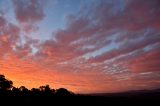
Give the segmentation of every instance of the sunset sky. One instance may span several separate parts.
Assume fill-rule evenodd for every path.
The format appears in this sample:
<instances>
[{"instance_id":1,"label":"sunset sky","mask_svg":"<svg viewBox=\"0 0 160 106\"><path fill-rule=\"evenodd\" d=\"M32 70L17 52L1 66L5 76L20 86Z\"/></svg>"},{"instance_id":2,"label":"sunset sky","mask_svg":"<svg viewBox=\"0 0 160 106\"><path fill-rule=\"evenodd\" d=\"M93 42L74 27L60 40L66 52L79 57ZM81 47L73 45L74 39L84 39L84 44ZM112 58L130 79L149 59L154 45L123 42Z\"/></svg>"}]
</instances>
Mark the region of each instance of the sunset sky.
<instances>
[{"instance_id":1,"label":"sunset sky","mask_svg":"<svg viewBox=\"0 0 160 106\"><path fill-rule=\"evenodd\" d=\"M119 92L122 91L148 89L153 89L160 88L160 0L0 0L0 74L4 74L9 79L13 81L15 87L19 87L23 85L30 89L30 88L37 87L48 84L53 88L58 88L63 87L77 93Z\"/></svg>"}]
</instances>

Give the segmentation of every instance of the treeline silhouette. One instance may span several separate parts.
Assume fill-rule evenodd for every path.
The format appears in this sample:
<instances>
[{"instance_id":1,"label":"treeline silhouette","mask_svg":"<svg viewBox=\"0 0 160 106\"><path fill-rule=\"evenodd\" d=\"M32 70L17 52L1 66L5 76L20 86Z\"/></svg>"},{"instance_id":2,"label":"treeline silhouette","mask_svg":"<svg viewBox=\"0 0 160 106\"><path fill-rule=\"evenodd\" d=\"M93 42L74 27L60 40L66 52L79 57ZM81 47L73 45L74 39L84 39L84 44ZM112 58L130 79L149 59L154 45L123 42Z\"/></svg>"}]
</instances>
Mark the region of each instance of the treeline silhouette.
<instances>
[{"instance_id":1,"label":"treeline silhouette","mask_svg":"<svg viewBox=\"0 0 160 106\"><path fill-rule=\"evenodd\" d=\"M27 97L44 96L72 96L76 95L72 92L64 88L55 89L51 89L49 85L41 86L38 88L33 88L30 90L25 87L26 86L22 86L18 88L17 88L13 86L13 82L10 80L6 79L4 75L0 75L0 96L8 96L12 97L10 96L19 97L25 97L29 96Z\"/></svg>"},{"instance_id":2,"label":"treeline silhouette","mask_svg":"<svg viewBox=\"0 0 160 106\"><path fill-rule=\"evenodd\" d=\"M2 103L7 104L11 104L11 105L19 103L20 105L25 103L25 104L29 105L33 104L37 105L39 104L44 106L52 104L62 105L71 105L71 104L75 106L76 104L81 105L96 105L101 106L110 104L111 105L115 104L122 105L127 105L127 106L135 103L137 106L137 103L147 104L151 103L151 105L158 104L160 104L160 89L154 90L148 90L146 91L142 90L138 91L134 91L118 93L110 93L94 94L90 94L84 95L80 94L76 94L64 88L55 89L51 89L49 85L41 86L38 88L33 88L30 90L28 89L24 86L17 88L13 86L13 82L10 80L6 79L4 75L0 75L0 106L1 106Z\"/></svg>"}]
</instances>

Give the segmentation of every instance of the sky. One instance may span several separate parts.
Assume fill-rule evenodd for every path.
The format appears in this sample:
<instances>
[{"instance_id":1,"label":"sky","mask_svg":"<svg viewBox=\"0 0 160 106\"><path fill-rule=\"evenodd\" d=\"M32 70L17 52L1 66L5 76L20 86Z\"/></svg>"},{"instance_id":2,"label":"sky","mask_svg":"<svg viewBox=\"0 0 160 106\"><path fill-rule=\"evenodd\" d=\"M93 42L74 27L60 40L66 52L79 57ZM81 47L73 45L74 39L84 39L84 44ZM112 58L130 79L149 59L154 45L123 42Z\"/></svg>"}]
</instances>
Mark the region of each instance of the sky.
<instances>
[{"instance_id":1,"label":"sky","mask_svg":"<svg viewBox=\"0 0 160 106\"><path fill-rule=\"evenodd\" d=\"M55 89L63 87L68 89L76 93L92 93L115 92L119 92L132 90L153 89L160 88L160 5L160 0L0 0L0 74L4 74L9 79L13 81L15 87L19 87L23 85L30 89L30 88L37 87L48 84Z\"/></svg>"}]
</instances>

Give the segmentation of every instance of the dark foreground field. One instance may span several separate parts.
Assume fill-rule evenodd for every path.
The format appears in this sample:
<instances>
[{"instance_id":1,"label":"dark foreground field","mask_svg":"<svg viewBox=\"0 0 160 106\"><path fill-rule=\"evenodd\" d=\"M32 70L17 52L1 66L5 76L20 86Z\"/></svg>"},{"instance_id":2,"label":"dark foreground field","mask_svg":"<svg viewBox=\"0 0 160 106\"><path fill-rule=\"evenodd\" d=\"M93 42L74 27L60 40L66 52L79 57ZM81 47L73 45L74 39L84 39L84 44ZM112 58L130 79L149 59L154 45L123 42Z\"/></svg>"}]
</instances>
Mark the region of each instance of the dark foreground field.
<instances>
[{"instance_id":1,"label":"dark foreground field","mask_svg":"<svg viewBox=\"0 0 160 106\"><path fill-rule=\"evenodd\" d=\"M133 91L122 93L99 94L81 95L75 95L77 94L71 95L64 95L66 96L58 95L40 95L38 96L34 95L30 96L32 95L24 96L26 95L20 96L1 96L0 99L1 103L6 104L19 104L23 106L24 105L42 105L46 106L59 105L64 105L62 106L71 105L82 105L80 106L91 105L105 106L118 105L128 105L126 106L133 105L139 105L141 104L153 106L159 106L160 104L160 89L156 90L146 91L145 90L139 91Z\"/></svg>"}]
</instances>

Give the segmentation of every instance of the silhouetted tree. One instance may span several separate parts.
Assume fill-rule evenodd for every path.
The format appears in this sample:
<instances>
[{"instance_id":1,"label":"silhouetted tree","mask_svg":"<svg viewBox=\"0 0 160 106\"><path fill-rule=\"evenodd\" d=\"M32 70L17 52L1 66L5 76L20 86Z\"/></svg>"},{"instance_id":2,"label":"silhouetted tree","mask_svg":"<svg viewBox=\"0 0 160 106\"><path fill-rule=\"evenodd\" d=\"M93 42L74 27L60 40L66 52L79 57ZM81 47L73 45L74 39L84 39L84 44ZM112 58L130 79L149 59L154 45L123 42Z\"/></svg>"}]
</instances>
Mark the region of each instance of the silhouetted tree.
<instances>
[{"instance_id":1,"label":"silhouetted tree","mask_svg":"<svg viewBox=\"0 0 160 106\"><path fill-rule=\"evenodd\" d=\"M24 86L22 86L18 89L23 92L28 92L29 90Z\"/></svg>"},{"instance_id":2,"label":"silhouetted tree","mask_svg":"<svg viewBox=\"0 0 160 106\"><path fill-rule=\"evenodd\" d=\"M64 88L60 88L56 90L56 95L59 96L69 96L73 95L73 93Z\"/></svg>"},{"instance_id":3,"label":"silhouetted tree","mask_svg":"<svg viewBox=\"0 0 160 106\"><path fill-rule=\"evenodd\" d=\"M31 91L34 92L39 92L41 91L37 88L32 88Z\"/></svg>"},{"instance_id":4,"label":"silhouetted tree","mask_svg":"<svg viewBox=\"0 0 160 106\"><path fill-rule=\"evenodd\" d=\"M40 85L39 90L43 92L44 90L45 92L45 86L41 86Z\"/></svg>"},{"instance_id":5,"label":"silhouetted tree","mask_svg":"<svg viewBox=\"0 0 160 106\"><path fill-rule=\"evenodd\" d=\"M51 96L54 95L55 91L55 90L50 88L49 85L45 85L47 86L40 86L39 88L42 94L43 95L47 96Z\"/></svg>"},{"instance_id":6,"label":"silhouetted tree","mask_svg":"<svg viewBox=\"0 0 160 106\"><path fill-rule=\"evenodd\" d=\"M12 95L15 96L20 96L20 89L15 87L12 87Z\"/></svg>"},{"instance_id":7,"label":"silhouetted tree","mask_svg":"<svg viewBox=\"0 0 160 106\"><path fill-rule=\"evenodd\" d=\"M32 88L31 91L31 95L34 96L39 96L41 93L40 89L36 88Z\"/></svg>"},{"instance_id":8,"label":"silhouetted tree","mask_svg":"<svg viewBox=\"0 0 160 106\"><path fill-rule=\"evenodd\" d=\"M50 92L51 90L51 89L48 84L47 86L46 84L45 88L45 92Z\"/></svg>"},{"instance_id":9,"label":"silhouetted tree","mask_svg":"<svg viewBox=\"0 0 160 106\"><path fill-rule=\"evenodd\" d=\"M50 85L45 85L47 86L41 86L39 87L40 91L45 92L55 93L55 89L52 89L48 86Z\"/></svg>"},{"instance_id":10,"label":"silhouetted tree","mask_svg":"<svg viewBox=\"0 0 160 106\"><path fill-rule=\"evenodd\" d=\"M0 89L3 90L10 90L12 88L13 82L9 80L6 79L4 75L0 75Z\"/></svg>"},{"instance_id":11,"label":"silhouetted tree","mask_svg":"<svg viewBox=\"0 0 160 106\"><path fill-rule=\"evenodd\" d=\"M12 86L12 91L16 92L20 92L19 88L13 87Z\"/></svg>"},{"instance_id":12,"label":"silhouetted tree","mask_svg":"<svg viewBox=\"0 0 160 106\"><path fill-rule=\"evenodd\" d=\"M22 86L19 88L21 96L26 96L30 95L30 93L28 89L24 86Z\"/></svg>"},{"instance_id":13,"label":"silhouetted tree","mask_svg":"<svg viewBox=\"0 0 160 106\"><path fill-rule=\"evenodd\" d=\"M55 93L56 90L55 89L51 89L52 93L56 94Z\"/></svg>"}]
</instances>

